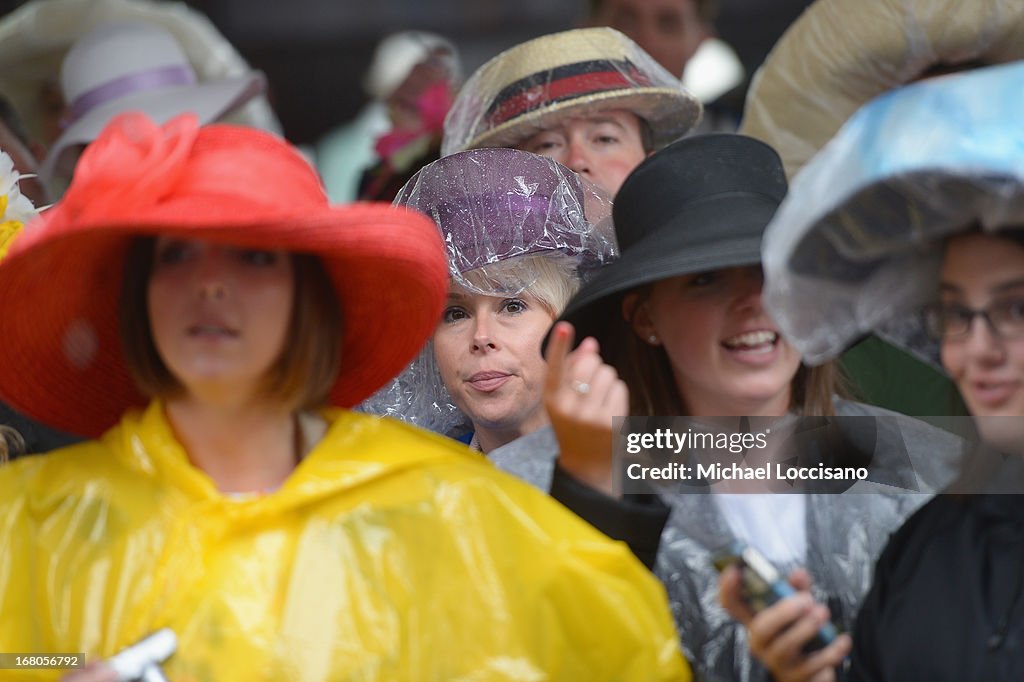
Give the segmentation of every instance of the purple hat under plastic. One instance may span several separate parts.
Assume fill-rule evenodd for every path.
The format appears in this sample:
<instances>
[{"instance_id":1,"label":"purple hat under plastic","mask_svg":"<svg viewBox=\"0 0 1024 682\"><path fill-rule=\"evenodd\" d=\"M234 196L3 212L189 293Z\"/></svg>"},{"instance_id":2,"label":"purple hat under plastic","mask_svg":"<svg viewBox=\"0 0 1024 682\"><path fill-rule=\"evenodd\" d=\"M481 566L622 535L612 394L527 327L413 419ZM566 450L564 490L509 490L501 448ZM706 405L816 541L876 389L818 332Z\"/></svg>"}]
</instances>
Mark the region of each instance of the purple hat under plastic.
<instances>
[{"instance_id":1,"label":"purple hat under plastic","mask_svg":"<svg viewBox=\"0 0 1024 682\"><path fill-rule=\"evenodd\" d=\"M417 209L433 219L444 241L453 278L465 285L463 274L518 257L530 255L562 255L588 267L603 263L612 258L615 252L613 233L609 224L610 202L599 191L553 160L520 150L496 148L467 151L442 158L422 168L399 192L395 204ZM604 222L599 231L593 225Z\"/></svg>"}]
</instances>

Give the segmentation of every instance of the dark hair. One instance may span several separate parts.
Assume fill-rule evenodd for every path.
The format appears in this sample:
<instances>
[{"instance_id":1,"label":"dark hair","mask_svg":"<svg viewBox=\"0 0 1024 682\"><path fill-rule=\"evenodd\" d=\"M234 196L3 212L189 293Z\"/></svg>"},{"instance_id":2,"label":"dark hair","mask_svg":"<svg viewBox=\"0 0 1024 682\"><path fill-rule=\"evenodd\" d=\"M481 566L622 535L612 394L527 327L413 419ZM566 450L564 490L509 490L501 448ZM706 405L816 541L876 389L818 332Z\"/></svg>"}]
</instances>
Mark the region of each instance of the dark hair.
<instances>
[{"instance_id":1,"label":"dark hair","mask_svg":"<svg viewBox=\"0 0 1024 682\"><path fill-rule=\"evenodd\" d=\"M689 0L694 4L698 18L707 25L711 25L717 17L718 9L718 0ZM594 17L600 12L603 7L606 0L589 0L589 16Z\"/></svg>"},{"instance_id":2,"label":"dark hair","mask_svg":"<svg viewBox=\"0 0 1024 682\"><path fill-rule=\"evenodd\" d=\"M1012 241L1023 247L1024 247L1024 226L1015 226L1013 227L1006 228L994 233L990 233L994 235L992 236L1002 237Z\"/></svg>"},{"instance_id":3,"label":"dark hair","mask_svg":"<svg viewBox=\"0 0 1024 682\"><path fill-rule=\"evenodd\" d=\"M687 414L686 407L677 387L669 358L664 347L651 345L638 337L631 320L618 313L625 295L613 299L615 314L608 314L608 333L601 336L604 360L615 367L620 377L628 386L630 393L630 416L674 416ZM846 382L837 363L829 362L816 367L800 366L791 383L791 408L806 416L831 416L835 414L833 400L835 396L846 398L850 395ZM634 314L653 289L654 284L646 284L634 290L639 296L638 304L633 308Z\"/></svg>"},{"instance_id":4,"label":"dark hair","mask_svg":"<svg viewBox=\"0 0 1024 682\"><path fill-rule=\"evenodd\" d=\"M288 334L282 354L270 369L263 387L264 394L294 409L311 409L325 405L340 368L342 328L341 310L330 278L319 259L311 254L291 254L295 279L294 298ZM181 394L183 387L166 366L159 354L152 336L147 300L148 284L152 270L156 238L143 236L132 243L126 257L119 306L120 337L125 362L140 390L152 397L166 398Z\"/></svg>"},{"instance_id":5,"label":"dark hair","mask_svg":"<svg viewBox=\"0 0 1024 682\"><path fill-rule=\"evenodd\" d=\"M649 122L642 117L637 116L639 123L641 141L643 152L648 155L660 149L655 145L653 128Z\"/></svg>"},{"instance_id":6,"label":"dark hair","mask_svg":"<svg viewBox=\"0 0 1024 682\"><path fill-rule=\"evenodd\" d=\"M7 463L11 459L25 452L25 443L24 439L18 431L6 425L0 425L0 465Z\"/></svg>"},{"instance_id":7,"label":"dark hair","mask_svg":"<svg viewBox=\"0 0 1024 682\"><path fill-rule=\"evenodd\" d=\"M993 231L984 229L980 223L974 222L963 229L948 235L944 240L943 244L944 248L948 245L949 241L960 237L972 235L979 235L1008 240L1021 246L1024 247L1024 225L1002 226L997 230Z\"/></svg>"}]
</instances>

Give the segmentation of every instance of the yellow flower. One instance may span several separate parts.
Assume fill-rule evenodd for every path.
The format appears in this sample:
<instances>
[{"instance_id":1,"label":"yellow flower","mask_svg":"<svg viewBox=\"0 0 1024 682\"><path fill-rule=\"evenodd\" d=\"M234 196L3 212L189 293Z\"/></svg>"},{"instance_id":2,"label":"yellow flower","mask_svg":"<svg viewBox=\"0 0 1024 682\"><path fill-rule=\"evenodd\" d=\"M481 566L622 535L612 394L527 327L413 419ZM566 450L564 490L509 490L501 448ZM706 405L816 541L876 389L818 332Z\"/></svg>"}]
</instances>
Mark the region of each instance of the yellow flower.
<instances>
[{"instance_id":1,"label":"yellow flower","mask_svg":"<svg viewBox=\"0 0 1024 682\"><path fill-rule=\"evenodd\" d=\"M21 230L23 226L23 222L11 219L0 223L0 261L4 258L10 246ZM8 200L7 195L0 195L0 216L5 216Z\"/></svg>"}]
</instances>

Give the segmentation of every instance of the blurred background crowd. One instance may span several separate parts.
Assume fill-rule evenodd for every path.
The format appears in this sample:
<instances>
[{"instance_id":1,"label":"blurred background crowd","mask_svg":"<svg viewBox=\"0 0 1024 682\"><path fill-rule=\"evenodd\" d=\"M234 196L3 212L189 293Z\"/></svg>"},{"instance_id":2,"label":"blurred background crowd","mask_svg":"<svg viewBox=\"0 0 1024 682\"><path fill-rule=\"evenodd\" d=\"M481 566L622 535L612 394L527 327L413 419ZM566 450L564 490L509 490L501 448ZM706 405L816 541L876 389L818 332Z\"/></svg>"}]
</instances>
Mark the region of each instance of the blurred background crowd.
<instances>
[{"instance_id":1,"label":"blurred background crowd","mask_svg":"<svg viewBox=\"0 0 1024 682\"><path fill-rule=\"evenodd\" d=\"M355 116L370 97L362 85L380 39L397 31L412 29L430 31L447 37L459 50L465 75L497 53L529 38L585 25L589 11L588 0L524 0L516 3L505 0L433 0L426 2L399 0L365 3L348 0L299 0L283 3L267 0L195 0L185 3L206 15L251 65L267 74L271 99L289 140L302 144L312 144L331 129ZM797 17L810 0L716 0L713 25L717 35L734 49L747 74L752 74L785 28ZM10 0L0 2L0 12L8 12L26 3ZM673 32L681 35L688 27L671 25L662 28L670 41Z\"/></svg>"}]
</instances>

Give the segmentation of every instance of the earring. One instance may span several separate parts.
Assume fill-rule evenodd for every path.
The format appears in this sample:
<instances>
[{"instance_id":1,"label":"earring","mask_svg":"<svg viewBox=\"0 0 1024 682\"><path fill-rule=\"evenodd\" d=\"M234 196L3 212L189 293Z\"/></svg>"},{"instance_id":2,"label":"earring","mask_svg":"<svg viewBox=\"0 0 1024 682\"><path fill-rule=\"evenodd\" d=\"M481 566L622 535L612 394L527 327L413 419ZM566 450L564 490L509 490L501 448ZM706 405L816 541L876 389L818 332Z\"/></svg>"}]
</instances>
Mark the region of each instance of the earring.
<instances>
[{"instance_id":1,"label":"earring","mask_svg":"<svg viewBox=\"0 0 1024 682\"><path fill-rule=\"evenodd\" d=\"M656 345L658 342L658 336L654 334L652 334L647 338L648 342L652 345Z\"/></svg>"}]
</instances>

